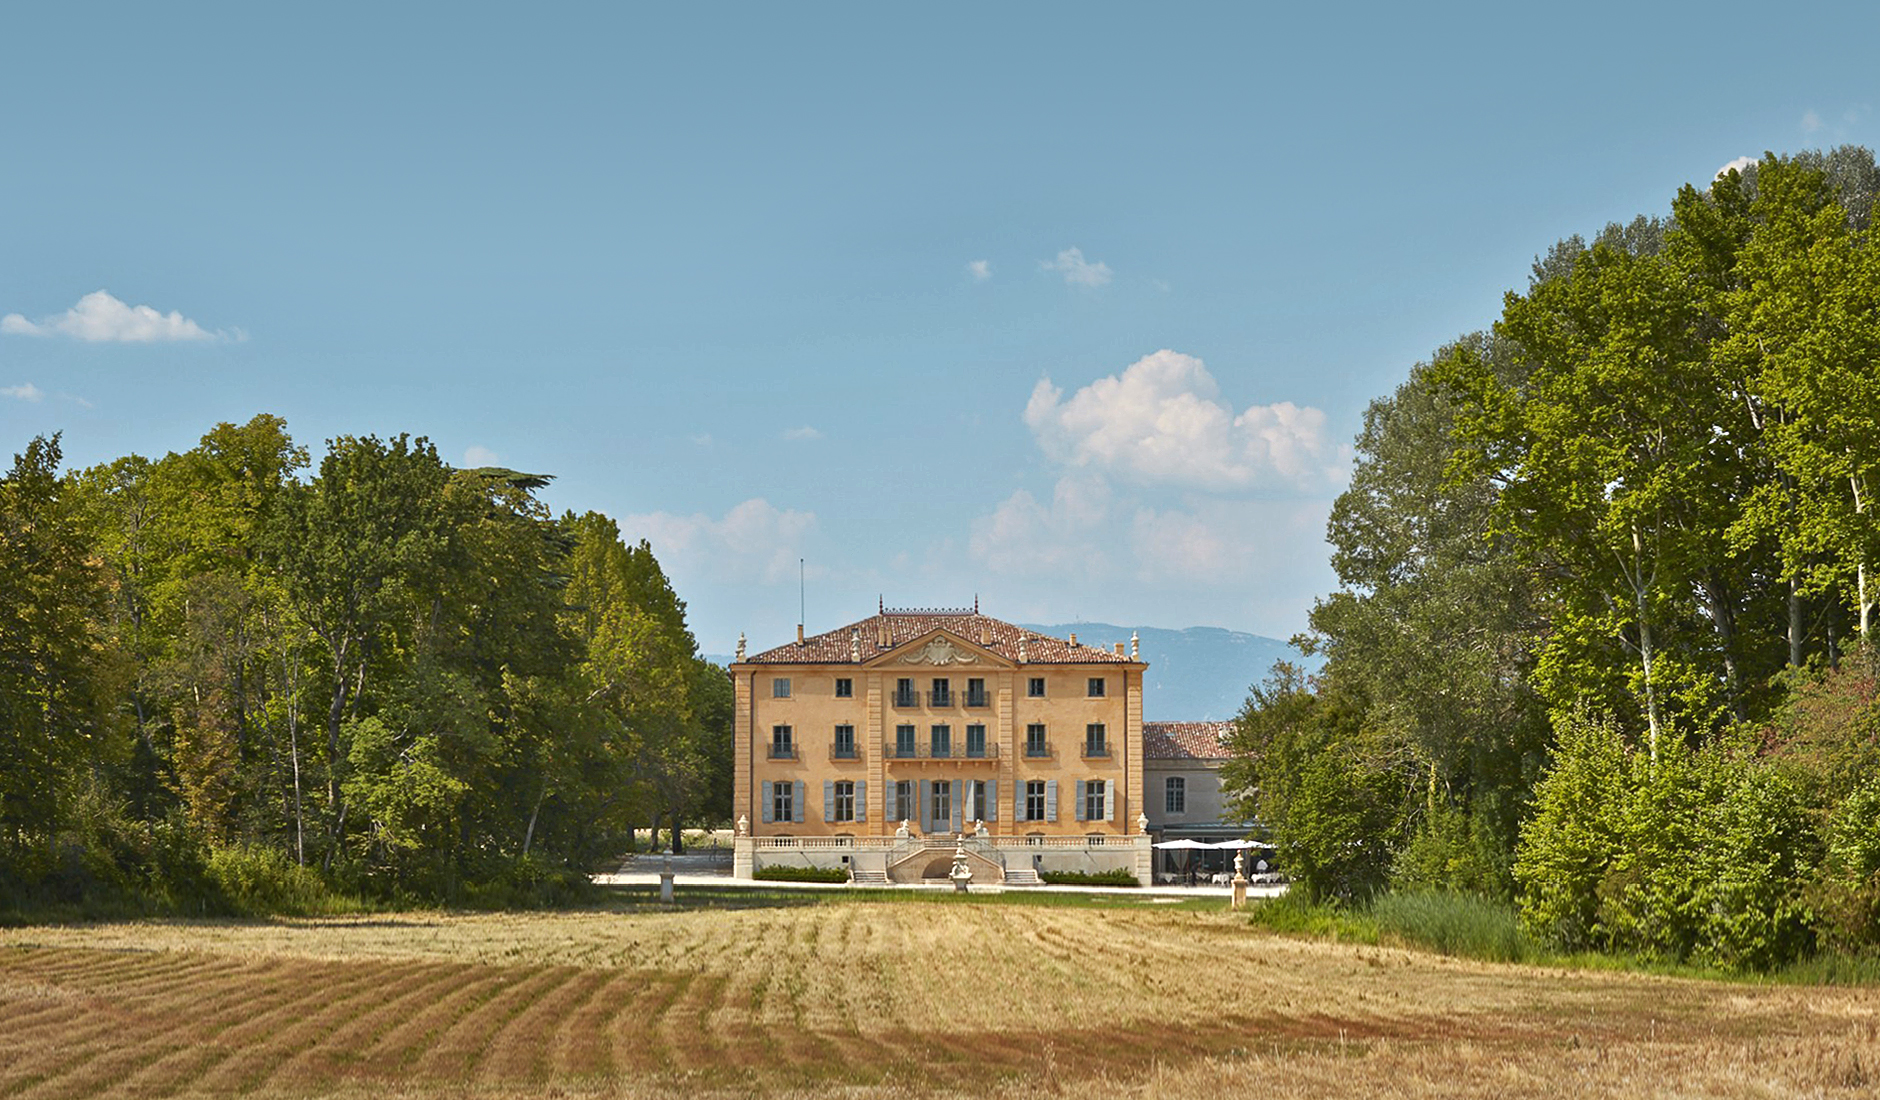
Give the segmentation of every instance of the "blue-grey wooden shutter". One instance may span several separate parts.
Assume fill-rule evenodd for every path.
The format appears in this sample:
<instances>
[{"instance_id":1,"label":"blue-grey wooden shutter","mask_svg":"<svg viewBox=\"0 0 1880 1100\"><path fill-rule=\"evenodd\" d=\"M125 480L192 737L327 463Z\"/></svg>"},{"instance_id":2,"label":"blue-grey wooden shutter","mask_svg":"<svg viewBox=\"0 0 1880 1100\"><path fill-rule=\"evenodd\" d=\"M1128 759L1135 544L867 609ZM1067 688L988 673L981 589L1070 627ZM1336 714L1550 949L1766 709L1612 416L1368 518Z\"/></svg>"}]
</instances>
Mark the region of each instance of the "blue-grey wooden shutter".
<instances>
[{"instance_id":1,"label":"blue-grey wooden shutter","mask_svg":"<svg viewBox=\"0 0 1880 1100\"><path fill-rule=\"evenodd\" d=\"M1027 820L1026 813L1027 783L1021 781L1015 781L1014 788L1014 810L1013 819L1015 823Z\"/></svg>"},{"instance_id":2,"label":"blue-grey wooden shutter","mask_svg":"<svg viewBox=\"0 0 1880 1100\"><path fill-rule=\"evenodd\" d=\"M963 817L964 811L963 780L953 780L952 784L950 809L951 813L951 824L954 832L963 832L966 826Z\"/></svg>"},{"instance_id":3,"label":"blue-grey wooden shutter","mask_svg":"<svg viewBox=\"0 0 1880 1100\"><path fill-rule=\"evenodd\" d=\"M1104 820L1109 821L1114 820L1115 808L1115 781L1100 781L1103 785L1103 808Z\"/></svg>"},{"instance_id":4,"label":"blue-grey wooden shutter","mask_svg":"<svg viewBox=\"0 0 1880 1100\"><path fill-rule=\"evenodd\" d=\"M891 823L896 823L902 818L902 812L898 806L897 793L897 782L889 780L884 783L884 821Z\"/></svg>"},{"instance_id":5,"label":"blue-grey wooden shutter","mask_svg":"<svg viewBox=\"0 0 1880 1100\"><path fill-rule=\"evenodd\" d=\"M1046 780L1045 794L1046 796L1045 821L1055 822L1057 817L1057 780Z\"/></svg>"},{"instance_id":6,"label":"blue-grey wooden shutter","mask_svg":"<svg viewBox=\"0 0 1880 1100\"><path fill-rule=\"evenodd\" d=\"M802 823L805 819L805 785L803 781L794 781L792 806L794 823Z\"/></svg>"},{"instance_id":7,"label":"blue-grey wooden shutter","mask_svg":"<svg viewBox=\"0 0 1880 1100\"><path fill-rule=\"evenodd\" d=\"M992 822L997 822L997 780L986 781L986 792L983 812L987 821Z\"/></svg>"},{"instance_id":8,"label":"blue-grey wooden shutter","mask_svg":"<svg viewBox=\"0 0 1880 1100\"><path fill-rule=\"evenodd\" d=\"M1087 790L1087 781L1079 780L1076 784L1076 791L1074 807L1075 820L1080 821L1087 820L1085 814Z\"/></svg>"},{"instance_id":9,"label":"blue-grey wooden shutter","mask_svg":"<svg viewBox=\"0 0 1880 1100\"><path fill-rule=\"evenodd\" d=\"M856 781L854 789L854 813L856 822L863 822L867 821L866 804L866 781Z\"/></svg>"},{"instance_id":10,"label":"blue-grey wooden shutter","mask_svg":"<svg viewBox=\"0 0 1880 1100\"><path fill-rule=\"evenodd\" d=\"M771 781L761 781L761 820L765 823L774 823L774 804L773 785Z\"/></svg>"},{"instance_id":11,"label":"blue-grey wooden shutter","mask_svg":"<svg viewBox=\"0 0 1880 1100\"><path fill-rule=\"evenodd\" d=\"M826 823L832 823L834 819L835 805L834 780L824 780L824 819Z\"/></svg>"},{"instance_id":12,"label":"blue-grey wooden shutter","mask_svg":"<svg viewBox=\"0 0 1880 1100\"><path fill-rule=\"evenodd\" d=\"M931 780L919 780L916 785L916 794L920 827L923 833L932 832L932 813Z\"/></svg>"}]
</instances>

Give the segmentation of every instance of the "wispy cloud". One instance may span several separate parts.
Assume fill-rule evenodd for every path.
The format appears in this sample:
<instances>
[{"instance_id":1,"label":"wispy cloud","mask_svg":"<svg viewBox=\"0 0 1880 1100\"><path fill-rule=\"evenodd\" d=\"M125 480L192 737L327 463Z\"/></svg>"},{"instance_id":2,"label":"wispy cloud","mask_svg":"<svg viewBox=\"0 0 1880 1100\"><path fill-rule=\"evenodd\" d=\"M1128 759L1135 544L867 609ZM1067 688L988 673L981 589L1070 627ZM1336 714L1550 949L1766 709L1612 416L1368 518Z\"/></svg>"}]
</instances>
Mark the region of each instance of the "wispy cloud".
<instances>
[{"instance_id":1,"label":"wispy cloud","mask_svg":"<svg viewBox=\"0 0 1880 1100\"><path fill-rule=\"evenodd\" d=\"M1803 114L1800 125L1804 133L1814 133L1822 128L1823 124L1821 116L1814 110L1810 109Z\"/></svg>"},{"instance_id":2,"label":"wispy cloud","mask_svg":"<svg viewBox=\"0 0 1880 1100\"><path fill-rule=\"evenodd\" d=\"M1714 179L1722 179L1732 171L1742 171L1758 163L1757 158L1745 155L1734 158L1719 168L1715 174Z\"/></svg>"},{"instance_id":3,"label":"wispy cloud","mask_svg":"<svg viewBox=\"0 0 1880 1100\"><path fill-rule=\"evenodd\" d=\"M37 402L43 399L45 393L30 383L24 383L18 385L6 387L0 387L0 396L31 402Z\"/></svg>"},{"instance_id":4,"label":"wispy cloud","mask_svg":"<svg viewBox=\"0 0 1880 1100\"><path fill-rule=\"evenodd\" d=\"M966 266L969 273L975 281L984 281L992 277L990 261L982 259L970 261Z\"/></svg>"},{"instance_id":5,"label":"wispy cloud","mask_svg":"<svg viewBox=\"0 0 1880 1100\"><path fill-rule=\"evenodd\" d=\"M662 564L681 573L722 582L728 579L770 582L795 579L804 543L816 526L815 513L776 508L763 498L752 498L729 509L721 519L700 513L688 515L660 512L625 516L620 523L624 535L648 538Z\"/></svg>"},{"instance_id":6,"label":"wispy cloud","mask_svg":"<svg viewBox=\"0 0 1880 1100\"><path fill-rule=\"evenodd\" d=\"M239 329L209 331L177 311L163 313L147 305L130 306L103 290L84 295L72 309L33 322L17 312L0 317L0 333L43 337L62 336L89 342L124 342L128 343L238 341L247 338Z\"/></svg>"},{"instance_id":7,"label":"wispy cloud","mask_svg":"<svg viewBox=\"0 0 1880 1100\"><path fill-rule=\"evenodd\" d=\"M495 465L498 461L499 457L497 453L483 445L472 445L465 450L463 458L464 468L471 469Z\"/></svg>"},{"instance_id":8,"label":"wispy cloud","mask_svg":"<svg viewBox=\"0 0 1880 1100\"><path fill-rule=\"evenodd\" d=\"M789 429L780 434L783 440L792 442L811 441L822 438L823 433L813 427L807 425Z\"/></svg>"},{"instance_id":9,"label":"wispy cloud","mask_svg":"<svg viewBox=\"0 0 1880 1100\"><path fill-rule=\"evenodd\" d=\"M1072 247L1061 251L1053 261L1040 261L1040 270L1062 273L1067 285L1095 288L1106 285L1112 280L1113 272L1106 263L1087 261L1079 247Z\"/></svg>"},{"instance_id":10,"label":"wispy cloud","mask_svg":"<svg viewBox=\"0 0 1880 1100\"><path fill-rule=\"evenodd\" d=\"M694 435L688 436L688 440L696 446L703 447L710 447L714 441L711 433L700 433Z\"/></svg>"}]
</instances>

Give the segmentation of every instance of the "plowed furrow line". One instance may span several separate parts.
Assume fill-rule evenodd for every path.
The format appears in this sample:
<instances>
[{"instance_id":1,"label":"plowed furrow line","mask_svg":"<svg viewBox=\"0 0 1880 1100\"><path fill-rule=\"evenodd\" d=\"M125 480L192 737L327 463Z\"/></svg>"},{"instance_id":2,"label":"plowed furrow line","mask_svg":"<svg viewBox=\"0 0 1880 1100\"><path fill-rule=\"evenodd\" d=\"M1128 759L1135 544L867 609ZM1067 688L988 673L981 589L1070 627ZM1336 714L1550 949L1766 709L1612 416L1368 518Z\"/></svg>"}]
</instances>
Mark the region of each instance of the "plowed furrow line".
<instances>
[{"instance_id":1,"label":"plowed furrow line","mask_svg":"<svg viewBox=\"0 0 1880 1100\"><path fill-rule=\"evenodd\" d=\"M380 986L346 1002L322 1006L317 1015L272 1038L267 1046L245 1053L211 1077L212 1082L238 1072L247 1075L241 1086L257 1093L273 1093L310 1080L331 1078L357 1066L367 1045L438 992L458 985L469 968L448 963L398 965L361 964L379 978Z\"/></svg>"},{"instance_id":2,"label":"plowed furrow line","mask_svg":"<svg viewBox=\"0 0 1880 1100\"><path fill-rule=\"evenodd\" d=\"M416 971L388 985L385 974L376 966L351 966L342 971L346 976L338 982L308 981L305 994L227 1030L220 1038L221 1056L199 1070L197 1085L204 1092L231 1092L241 1090L267 1069L302 1053L327 1035L334 1021L348 1020L360 1002L381 1002L388 997L396 997L420 976Z\"/></svg>"},{"instance_id":3,"label":"plowed furrow line","mask_svg":"<svg viewBox=\"0 0 1880 1100\"><path fill-rule=\"evenodd\" d=\"M32 947L12 950L0 956L0 969L27 975L50 982L64 982L82 975L90 980L109 980L124 973L175 960L176 956L161 952L123 952L80 948Z\"/></svg>"},{"instance_id":4,"label":"plowed furrow line","mask_svg":"<svg viewBox=\"0 0 1880 1100\"><path fill-rule=\"evenodd\" d=\"M530 1006L525 1016L513 1019L486 1047L485 1075L498 1080L539 1080L551 1074L554 1056L563 1037L563 1029L573 1012L587 1003L604 982L607 975L590 970L567 971L565 980Z\"/></svg>"},{"instance_id":5,"label":"plowed furrow line","mask_svg":"<svg viewBox=\"0 0 1880 1100\"><path fill-rule=\"evenodd\" d=\"M614 1069L612 1030L620 1013L632 1000L631 991L645 986L644 976L628 971L594 972L597 980L584 1001L569 1012L562 1022L551 1049L550 1066L558 1073L609 1075Z\"/></svg>"},{"instance_id":6,"label":"plowed furrow line","mask_svg":"<svg viewBox=\"0 0 1880 1100\"><path fill-rule=\"evenodd\" d=\"M0 997L0 1020L6 1020L5 1028L0 1030L0 1051L16 1045L22 1045L41 1029L58 1030L68 1025L70 1021L86 1015L89 1010L78 997L16 1002Z\"/></svg>"},{"instance_id":7,"label":"plowed furrow line","mask_svg":"<svg viewBox=\"0 0 1880 1100\"><path fill-rule=\"evenodd\" d=\"M428 1050L462 1018L472 1013L514 979L513 972L479 967L464 967L458 981L439 991L439 996L424 1007L418 1008L388 1030L368 1049L357 1054L357 1070L361 1075L378 1078L402 1077L423 1053Z\"/></svg>"},{"instance_id":8,"label":"plowed furrow line","mask_svg":"<svg viewBox=\"0 0 1880 1100\"><path fill-rule=\"evenodd\" d=\"M646 973L642 984L635 988L609 1023L610 1046L615 1075L625 1075L668 1068L672 1065L674 1052L662 1038L662 1028L666 1014L697 976L692 974L668 974Z\"/></svg>"},{"instance_id":9,"label":"plowed furrow line","mask_svg":"<svg viewBox=\"0 0 1880 1100\"><path fill-rule=\"evenodd\" d=\"M131 1036L115 1031L97 1040L65 1052L70 1060L65 1070L48 1074L34 1087L19 1094L16 1100L91 1097L98 1095L112 1082L129 1075L142 1066L180 1048L185 1040L173 1033L143 1031Z\"/></svg>"},{"instance_id":10,"label":"plowed furrow line","mask_svg":"<svg viewBox=\"0 0 1880 1100\"><path fill-rule=\"evenodd\" d=\"M192 1028L188 1046L145 1067L114 1088L115 1093L138 1098L171 1095L195 1084L212 1071L237 1058L285 1020L303 1020L314 1006L344 1003L379 985L381 980L367 968L343 968L311 965L293 966L284 964L272 966L268 984L250 991L248 984L222 991L227 1007Z\"/></svg>"},{"instance_id":11,"label":"plowed furrow line","mask_svg":"<svg viewBox=\"0 0 1880 1100\"><path fill-rule=\"evenodd\" d=\"M246 963L241 959L211 956L203 958L200 963L163 971L129 983L127 988L99 987L86 982L86 991L109 996L127 1011L136 1012L168 1009L178 998L176 994L193 990L239 972Z\"/></svg>"},{"instance_id":12,"label":"plowed furrow line","mask_svg":"<svg viewBox=\"0 0 1880 1100\"><path fill-rule=\"evenodd\" d=\"M52 1089L60 1080L85 1070L92 1059L128 1045L140 1045L148 1040L153 1029L146 1020L117 1011L102 999L87 998L80 1021L62 1031L49 1031L34 1043L34 1049L14 1062L7 1071L16 1083L0 1091L0 1095L11 1097L32 1095L20 1081L36 1080L35 1090Z\"/></svg>"},{"instance_id":13,"label":"plowed furrow line","mask_svg":"<svg viewBox=\"0 0 1880 1100\"><path fill-rule=\"evenodd\" d=\"M493 1044L544 997L570 981L576 972L555 967L524 976L515 975L489 999L459 1019L437 1037L418 1056L415 1072L419 1077L448 1080L481 1079L483 1075L476 1072Z\"/></svg>"},{"instance_id":14,"label":"plowed furrow line","mask_svg":"<svg viewBox=\"0 0 1880 1100\"><path fill-rule=\"evenodd\" d=\"M657 1036L664 1063L675 1068L690 1068L715 1065L723 1060L724 1048L721 1038L727 1033L748 1032L748 1021L739 1020L735 1023L723 1017L737 1015L736 1010L724 1011L728 980L724 975L700 975L686 982L683 993L670 1003L657 1025Z\"/></svg>"}]
</instances>

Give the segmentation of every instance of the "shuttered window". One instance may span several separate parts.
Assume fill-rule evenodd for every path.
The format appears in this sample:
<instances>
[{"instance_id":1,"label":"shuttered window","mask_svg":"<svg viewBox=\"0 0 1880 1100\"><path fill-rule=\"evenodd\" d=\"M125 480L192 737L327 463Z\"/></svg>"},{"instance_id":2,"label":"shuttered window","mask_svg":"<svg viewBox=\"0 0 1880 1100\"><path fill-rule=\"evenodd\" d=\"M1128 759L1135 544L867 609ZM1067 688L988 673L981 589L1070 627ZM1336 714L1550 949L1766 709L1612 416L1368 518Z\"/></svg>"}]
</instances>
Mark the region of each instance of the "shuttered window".
<instances>
[{"instance_id":1,"label":"shuttered window","mask_svg":"<svg viewBox=\"0 0 1880 1100\"><path fill-rule=\"evenodd\" d=\"M856 821L856 784L852 781L834 781L832 793L832 818L835 823L850 823Z\"/></svg>"},{"instance_id":2,"label":"shuttered window","mask_svg":"<svg viewBox=\"0 0 1880 1100\"><path fill-rule=\"evenodd\" d=\"M1046 821L1046 781L1032 780L1025 782L1022 821Z\"/></svg>"}]
</instances>

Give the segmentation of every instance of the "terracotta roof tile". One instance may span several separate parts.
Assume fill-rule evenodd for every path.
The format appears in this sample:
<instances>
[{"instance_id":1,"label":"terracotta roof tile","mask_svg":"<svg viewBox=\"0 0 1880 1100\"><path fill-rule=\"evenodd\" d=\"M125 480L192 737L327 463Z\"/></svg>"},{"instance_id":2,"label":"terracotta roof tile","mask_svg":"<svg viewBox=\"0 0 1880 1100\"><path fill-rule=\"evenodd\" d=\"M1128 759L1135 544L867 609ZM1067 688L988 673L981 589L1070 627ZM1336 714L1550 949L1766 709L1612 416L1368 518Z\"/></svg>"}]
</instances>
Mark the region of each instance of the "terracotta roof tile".
<instances>
[{"instance_id":1,"label":"terracotta roof tile","mask_svg":"<svg viewBox=\"0 0 1880 1100\"><path fill-rule=\"evenodd\" d=\"M1198 722L1147 722L1143 724L1145 759L1224 759L1233 755L1224 743L1233 730L1233 723L1221 721Z\"/></svg>"},{"instance_id":2,"label":"terracotta roof tile","mask_svg":"<svg viewBox=\"0 0 1880 1100\"><path fill-rule=\"evenodd\" d=\"M883 653L940 629L1015 661L1021 660L1021 638L1024 664L1141 664L1138 660L1103 647L1040 635L1006 622L975 613L887 612L827 632L806 637L802 644L789 643L745 657L744 664L851 664L869 661Z\"/></svg>"}]
</instances>

